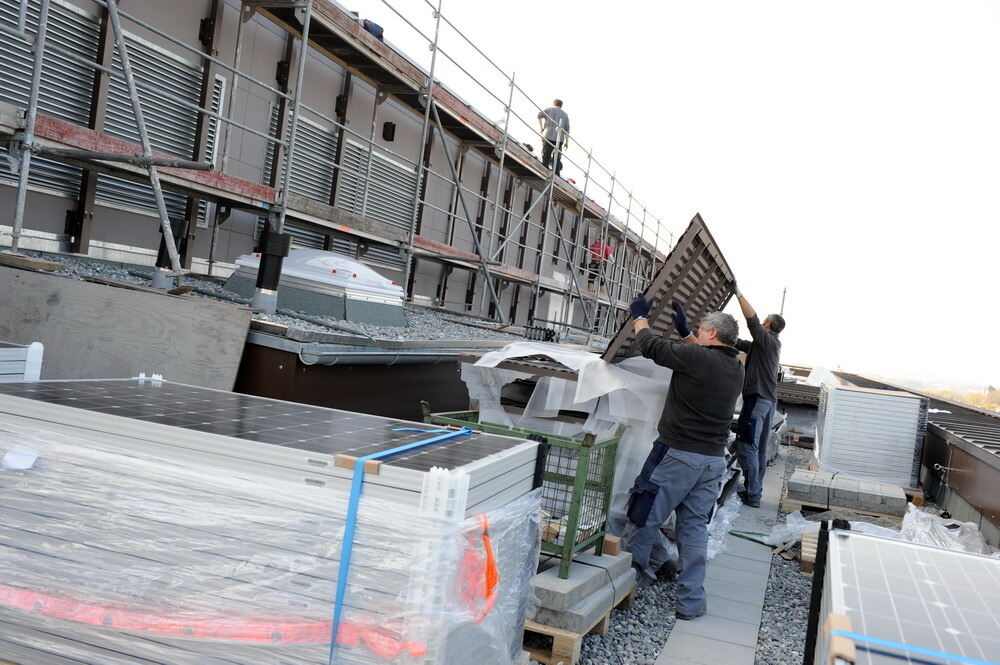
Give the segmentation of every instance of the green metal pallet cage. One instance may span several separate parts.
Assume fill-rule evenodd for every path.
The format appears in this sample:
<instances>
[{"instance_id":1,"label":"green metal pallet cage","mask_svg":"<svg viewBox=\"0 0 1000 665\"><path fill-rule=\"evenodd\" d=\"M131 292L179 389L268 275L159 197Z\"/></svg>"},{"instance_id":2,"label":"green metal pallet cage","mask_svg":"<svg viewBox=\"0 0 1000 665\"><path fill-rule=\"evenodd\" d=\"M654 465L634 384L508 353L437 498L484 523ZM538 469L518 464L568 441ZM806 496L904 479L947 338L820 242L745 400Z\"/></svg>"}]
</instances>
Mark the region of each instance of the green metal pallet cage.
<instances>
[{"instance_id":1,"label":"green metal pallet cage","mask_svg":"<svg viewBox=\"0 0 1000 665\"><path fill-rule=\"evenodd\" d=\"M559 578L568 578L570 565L575 553L594 547L597 555L602 554L606 522L611 500L617 447L626 427L620 425L613 438L597 442L593 434L587 434L574 438L499 424L480 422L479 411L470 411L431 413L427 405L423 403L424 421L430 424L474 428L487 433L544 441L548 446L542 478L542 506L544 513L541 551L558 555L560 559Z\"/></svg>"}]
</instances>

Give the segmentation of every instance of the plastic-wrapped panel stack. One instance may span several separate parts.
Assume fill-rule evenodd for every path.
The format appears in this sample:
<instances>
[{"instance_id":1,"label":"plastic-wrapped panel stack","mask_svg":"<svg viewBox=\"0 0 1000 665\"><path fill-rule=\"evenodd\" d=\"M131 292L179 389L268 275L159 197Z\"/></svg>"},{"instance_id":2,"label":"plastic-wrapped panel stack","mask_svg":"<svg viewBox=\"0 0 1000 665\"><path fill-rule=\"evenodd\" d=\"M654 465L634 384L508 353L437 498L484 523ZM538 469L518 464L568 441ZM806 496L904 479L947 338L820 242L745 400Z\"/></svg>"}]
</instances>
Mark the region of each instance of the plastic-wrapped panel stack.
<instances>
[{"instance_id":1,"label":"plastic-wrapped panel stack","mask_svg":"<svg viewBox=\"0 0 1000 665\"><path fill-rule=\"evenodd\" d=\"M816 456L820 466L825 471L842 473L848 476L907 487L916 487L919 481L920 461L927 424L928 398L901 391L879 390L848 386L824 385L821 389L817 429Z\"/></svg>"},{"instance_id":2,"label":"plastic-wrapped panel stack","mask_svg":"<svg viewBox=\"0 0 1000 665\"><path fill-rule=\"evenodd\" d=\"M345 541L348 496L337 475L265 473L266 446L246 438L248 432L302 436L322 429L317 421L304 426L274 412L275 401L167 384L138 386L124 382L37 383L35 399L0 396L0 563L0 659L27 665L114 663L118 665L375 665L508 665L520 651L521 629L538 554L540 512L538 493L529 489L500 504L469 499L483 508L455 511L463 483L441 485L450 501L431 497L432 475L456 476L481 463L510 461L502 452L521 441L475 434L464 439L458 448L429 449L383 463L380 473L366 476L353 538L353 555L332 657L333 618ZM242 418L215 420L214 429L243 428L245 438L229 442L204 434L203 448L189 447L198 437L180 424L206 423L211 411L192 408L211 392L216 407L232 397ZM378 419L368 421L368 446L377 447L375 434L430 437L423 426ZM446 456L468 463L426 472L423 492L377 485L403 481L425 461L445 463ZM45 414L75 415L79 423L41 419ZM37 407L31 420L3 409ZM272 444L275 467L290 449ZM62 394L62 405L36 398ZM302 480L325 477L326 489ZM25 393L28 388L6 384L4 391ZM130 419L107 414L133 409ZM253 464L234 464L241 454Z\"/></svg>"}]
</instances>

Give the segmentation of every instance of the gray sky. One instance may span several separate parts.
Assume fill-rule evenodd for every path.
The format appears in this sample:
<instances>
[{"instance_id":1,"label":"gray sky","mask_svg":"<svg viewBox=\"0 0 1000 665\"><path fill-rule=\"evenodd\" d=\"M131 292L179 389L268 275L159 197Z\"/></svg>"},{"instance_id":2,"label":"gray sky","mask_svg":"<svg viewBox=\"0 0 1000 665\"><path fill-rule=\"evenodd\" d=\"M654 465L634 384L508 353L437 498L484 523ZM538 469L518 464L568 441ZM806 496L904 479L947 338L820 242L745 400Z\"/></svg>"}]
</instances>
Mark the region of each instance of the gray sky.
<instances>
[{"instance_id":1,"label":"gray sky","mask_svg":"<svg viewBox=\"0 0 1000 665\"><path fill-rule=\"evenodd\" d=\"M443 0L443 13L540 103L561 96L572 119L573 138L616 172L620 180L676 233L700 211L733 267L744 293L762 314L777 310L787 286L782 361L873 373L1000 385L1000 361L991 347L1000 327L1000 256L1000 85L1000 3L983 0L841 0L837 2L724 0L691 2L556 2ZM430 64L428 48L379 1L364 0L348 5L387 27L386 37L424 65ZM477 62L455 33L444 27L440 44L503 100L508 90L480 57ZM502 106L447 63L438 62L441 80L496 120L503 117ZM421 0L394 0L390 3L429 35L434 32L430 7ZM584 164L587 154L575 143L567 156Z\"/></svg>"}]
</instances>

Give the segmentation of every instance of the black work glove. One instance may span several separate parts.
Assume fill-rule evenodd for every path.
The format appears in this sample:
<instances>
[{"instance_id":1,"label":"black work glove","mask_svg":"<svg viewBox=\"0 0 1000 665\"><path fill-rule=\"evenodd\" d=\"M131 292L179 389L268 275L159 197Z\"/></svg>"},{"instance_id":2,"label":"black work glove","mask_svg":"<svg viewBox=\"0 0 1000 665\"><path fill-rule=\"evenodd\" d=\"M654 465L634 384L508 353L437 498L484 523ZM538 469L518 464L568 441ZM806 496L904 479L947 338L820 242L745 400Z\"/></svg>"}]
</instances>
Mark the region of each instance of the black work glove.
<instances>
[{"instance_id":1,"label":"black work glove","mask_svg":"<svg viewBox=\"0 0 1000 665\"><path fill-rule=\"evenodd\" d=\"M645 299L642 294L637 294L637 295L630 304L630 310L633 319L647 318L652 306L651 302Z\"/></svg>"},{"instance_id":2,"label":"black work glove","mask_svg":"<svg viewBox=\"0 0 1000 665\"><path fill-rule=\"evenodd\" d=\"M672 303L672 308L674 312L671 316L676 329L682 340L692 334L688 326L687 318L682 306L678 301L674 300Z\"/></svg>"}]
</instances>

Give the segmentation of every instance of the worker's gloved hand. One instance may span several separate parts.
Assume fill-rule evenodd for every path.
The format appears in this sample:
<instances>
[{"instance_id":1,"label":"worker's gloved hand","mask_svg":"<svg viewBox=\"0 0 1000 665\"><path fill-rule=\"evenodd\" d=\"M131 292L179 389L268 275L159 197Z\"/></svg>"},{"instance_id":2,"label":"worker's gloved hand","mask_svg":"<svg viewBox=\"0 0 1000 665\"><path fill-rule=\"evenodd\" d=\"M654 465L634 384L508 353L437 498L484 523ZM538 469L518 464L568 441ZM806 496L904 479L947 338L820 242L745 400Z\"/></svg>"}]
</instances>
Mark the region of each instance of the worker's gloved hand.
<instances>
[{"instance_id":1,"label":"worker's gloved hand","mask_svg":"<svg viewBox=\"0 0 1000 665\"><path fill-rule=\"evenodd\" d=\"M652 306L651 302L645 299L641 294L637 294L635 298L630 304L630 310L633 319L647 318Z\"/></svg>"},{"instance_id":2,"label":"worker's gloved hand","mask_svg":"<svg viewBox=\"0 0 1000 665\"><path fill-rule=\"evenodd\" d=\"M672 303L672 308L674 312L671 316L676 329L682 340L692 334L688 326L687 318L682 306L678 301L674 300Z\"/></svg>"},{"instance_id":3,"label":"worker's gloved hand","mask_svg":"<svg viewBox=\"0 0 1000 665\"><path fill-rule=\"evenodd\" d=\"M731 284L731 288L735 295L739 298L743 297L736 280L733 280Z\"/></svg>"}]
</instances>

